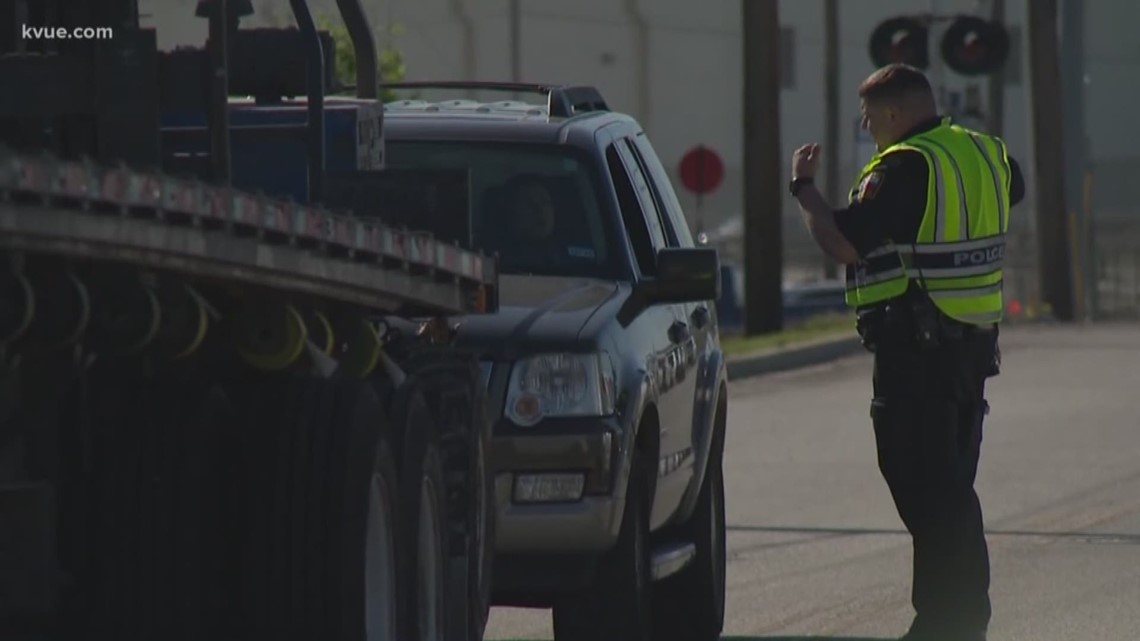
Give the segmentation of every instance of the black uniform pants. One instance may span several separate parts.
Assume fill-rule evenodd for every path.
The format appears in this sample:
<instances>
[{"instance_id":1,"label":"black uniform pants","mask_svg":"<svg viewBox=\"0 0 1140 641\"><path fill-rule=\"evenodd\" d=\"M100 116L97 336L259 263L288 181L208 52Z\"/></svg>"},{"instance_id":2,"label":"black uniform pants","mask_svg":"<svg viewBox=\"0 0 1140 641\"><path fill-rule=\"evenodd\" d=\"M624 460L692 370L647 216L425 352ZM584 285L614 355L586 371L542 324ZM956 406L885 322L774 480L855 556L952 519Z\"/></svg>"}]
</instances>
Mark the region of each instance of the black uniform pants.
<instances>
[{"instance_id":1,"label":"black uniform pants","mask_svg":"<svg viewBox=\"0 0 1140 641\"><path fill-rule=\"evenodd\" d=\"M913 540L913 575L912 602L916 612L915 627L946 633L984 631L992 615L989 597L990 569L981 508L974 486L979 460L983 418L988 409L984 388L986 378L996 373L996 331L976 331L950 343L924 351L912 345L881 346L875 353L873 419L880 470L888 485L899 514Z\"/></svg>"}]
</instances>

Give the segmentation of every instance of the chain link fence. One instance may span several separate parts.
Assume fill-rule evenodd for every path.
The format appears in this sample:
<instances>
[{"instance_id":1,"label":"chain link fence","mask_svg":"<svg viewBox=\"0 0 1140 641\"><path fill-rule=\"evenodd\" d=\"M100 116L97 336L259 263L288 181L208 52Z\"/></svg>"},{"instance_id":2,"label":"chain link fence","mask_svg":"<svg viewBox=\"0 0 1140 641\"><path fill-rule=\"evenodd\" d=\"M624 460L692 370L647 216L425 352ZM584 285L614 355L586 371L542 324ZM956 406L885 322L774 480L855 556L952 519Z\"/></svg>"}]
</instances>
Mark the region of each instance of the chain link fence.
<instances>
[{"instance_id":1,"label":"chain link fence","mask_svg":"<svg viewBox=\"0 0 1140 641\"><path fill-rule=\"evenodd\" d=\"M1101 161L1093 164L1085 178L1084 202L1091 215L1087 219L1087 227L1082 235L1089 239L1083 263L1091 274L1086 280L1085 304L1092 318L1099 320L1128 319L1140 319L1140 157Z\"/></svg>"},{"instance_id":2,"label":"chain link fence","mask_svg":"<svg viewBox=\"0 0 1140 641\"><path fill-rule=\"evenodd\" d=\"M1093 310L1093 318L1099 320L1126 319L1140 319L1140 215L1136 219L1107 221L1097 224L1094 245L1095 280L1089 303Z\"/></svg>"}]
</instances>

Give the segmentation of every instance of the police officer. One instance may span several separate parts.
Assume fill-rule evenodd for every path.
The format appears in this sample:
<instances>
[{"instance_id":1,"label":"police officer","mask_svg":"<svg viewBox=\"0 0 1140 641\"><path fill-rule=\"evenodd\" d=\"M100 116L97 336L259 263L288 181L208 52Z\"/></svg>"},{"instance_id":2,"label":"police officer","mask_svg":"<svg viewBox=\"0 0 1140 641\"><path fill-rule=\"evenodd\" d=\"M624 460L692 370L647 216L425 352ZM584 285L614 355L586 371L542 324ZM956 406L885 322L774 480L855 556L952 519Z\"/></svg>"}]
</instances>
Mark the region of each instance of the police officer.
<instances>
[{"instance_id":1,"label":"police officer","mask_svg":"<svg viewBox=\"0 0 1140 641\"><path fill-rule=\"evenodd\" d=\"M974 487L985 413L985 381L998 371L997 327L1002 318L1002 268L1010 208L1022 200L1025 189L1021 172L1000 138L958 126L938 115L931 86L920 70L903 65L889 65L870 75L859 88L863 126L873 137L879 150L858 177L845 209L833 210L812 183L821 152L818 145L806 145L794 153L791 187L810 233L826 254L847 265L847 302L857 310L859 334L874 357L872 416L880 469L913 542L912 602L916 614L905 641L984 641L991 615L989 558L980 503Z\"/></svg>"}]
</instances>

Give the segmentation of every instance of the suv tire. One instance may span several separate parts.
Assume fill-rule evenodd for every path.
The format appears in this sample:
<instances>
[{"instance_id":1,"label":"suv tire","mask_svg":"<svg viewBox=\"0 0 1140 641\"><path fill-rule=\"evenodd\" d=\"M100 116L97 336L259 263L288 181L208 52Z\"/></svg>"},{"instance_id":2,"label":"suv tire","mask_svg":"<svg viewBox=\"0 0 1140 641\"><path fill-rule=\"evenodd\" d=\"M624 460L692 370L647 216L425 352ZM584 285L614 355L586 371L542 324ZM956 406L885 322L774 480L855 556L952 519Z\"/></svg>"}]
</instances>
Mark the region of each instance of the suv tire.
<instances>
[{"instance_id":1,"label":"suv tire","mask_svg":"<svg viewBox=\"0 0 1140 641\"><path fill-rule=\"evenodd\" d=\"M693 542L696 547L696 557L690 566L654 586L654 641L717 641L723 629L726 587L726 551L723 452L721 444L715 444L695 510L688 520L679 527L679 540Z\"/></svg>"},{"instance_id":2,"label":"suv tire","mask_svg":"<svg viewBox=\"0 0 1140 641\"><path fill-rule=\"evenodd\" d=\"M651 557L649 545L649 484L646 469L639 453L634 452L621 529L616 546L600 559L594 583L592 587L557 604L552 611L555 641L650 641L652 631L651 602Z\"/></svg>"}]
</instances>

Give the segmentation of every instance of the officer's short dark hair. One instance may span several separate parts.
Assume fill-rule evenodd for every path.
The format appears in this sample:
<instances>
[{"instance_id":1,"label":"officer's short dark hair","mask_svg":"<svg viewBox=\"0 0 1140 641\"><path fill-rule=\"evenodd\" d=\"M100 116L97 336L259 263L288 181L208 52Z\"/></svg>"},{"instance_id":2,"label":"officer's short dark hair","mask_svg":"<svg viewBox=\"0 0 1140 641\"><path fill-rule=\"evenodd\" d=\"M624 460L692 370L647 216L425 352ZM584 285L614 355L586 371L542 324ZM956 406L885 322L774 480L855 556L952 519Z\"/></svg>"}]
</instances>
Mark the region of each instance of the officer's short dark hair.
<instances>
[{"instance_id":1,"label":"officer's short dark hair","mask_svg":"<svg viewBox=\"0 0 1140 641\"><path fill-rule=\"evenodd\" d=\"M859 97L868 102L890 102L895 103L912 98L919 98L933 102L933 90L929 81L924 73L915 67L903 64L891 64L877 70L861 83L858 92Z\"/></svg>"}]
</instances>

